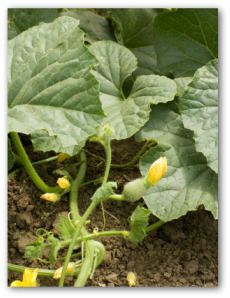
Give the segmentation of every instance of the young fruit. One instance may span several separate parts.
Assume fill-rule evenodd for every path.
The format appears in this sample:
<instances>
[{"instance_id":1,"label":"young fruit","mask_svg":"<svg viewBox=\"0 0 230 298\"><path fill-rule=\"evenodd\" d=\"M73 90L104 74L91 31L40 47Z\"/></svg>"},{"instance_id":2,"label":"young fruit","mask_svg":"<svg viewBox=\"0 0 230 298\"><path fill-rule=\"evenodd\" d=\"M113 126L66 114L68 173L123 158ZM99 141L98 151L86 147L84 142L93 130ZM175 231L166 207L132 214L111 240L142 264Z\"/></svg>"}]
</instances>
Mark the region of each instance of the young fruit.
<instances>
[{"instance_id":1,"label":"young fruit","mask_svg":"<svg viewBox=\"0 0 230 298\"><path fill-rule=\"evenodd\" d=\"M127 183L124 187L122 195L123 195L125 200L127 201L134 202L140 200L145 193L147 191L148 187L146 184L145 177L140 177L142 178L139 178Z\"/></svg>"}]
</instances>

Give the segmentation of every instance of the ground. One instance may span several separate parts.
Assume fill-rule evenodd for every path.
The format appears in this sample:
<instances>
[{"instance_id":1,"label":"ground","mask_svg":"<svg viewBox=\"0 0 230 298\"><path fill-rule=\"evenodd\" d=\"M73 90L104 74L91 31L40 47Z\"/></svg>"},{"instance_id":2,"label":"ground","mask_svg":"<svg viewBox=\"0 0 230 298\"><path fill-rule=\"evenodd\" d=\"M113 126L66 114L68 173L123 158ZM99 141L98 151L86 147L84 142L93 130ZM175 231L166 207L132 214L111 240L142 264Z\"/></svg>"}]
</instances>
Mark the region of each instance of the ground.
<instances>
[{"instance_id":1,"label":"ground","mask_svg":"<svg viewBox=\"0 0 230 298\"><path fill-rule=\"evenodd\" d=\"M158 230L149 234L142 244L135 246L126 239L114 237L101 239L106 249L105 260L97 269L92 279L88 282L87 286L102 287L108 287L127 286L126 274L131 271L135 272L137 277L137 286L144 287L192 287L217 287L218 270L218 248L218 229L217 222L208 211L200 210L194 212L190 212L181 218L168 223ZM36 262L29 261L23 257L25 246L33 240L36 229L41 227L55 231L54 224L58 214L62 212L68 211L68 200L65 196L57 205L39 199L41 192L37 190L25 172L21 169L16 175L9 177L8 198L9 207L8 216L8 230L9 234L8 241L8 262L33 267L53 268L52 266ZM129 227L128 218L136 207L135 203L107 201L105 205L106 215L106 230L113 229L125 229ZM121 163L129 161L142 145L137 143L132 139L124 141L113 142L113 163ZM110 175L110 181L117 181L121 191L123 184L141 175L136 167L126 169L112 169ZM104 163L87 152L88 165L86 181L99 177L103 175ZM53 172L58 166L54 163L36 166L39 173L50 183L55 183L56 177ZM82 213L88 205L89 199L96 188L93 183L81 189L79 205ZM88 227L91 231L95 228L101 229L103 225L101 210L99 206L90 218L91 222ZM87 144L86 151L104 157L103 149L95 143ZM57 286L57 280L40 278L40 286ZM17 278L21 278L21 274L9 273L9 282ZM31 159L36 160L48 154L31 154ZM31 152L31 145L25 138L24 142L28 152ZM68 277L66 285L72 285L73 281ZM152 217L150 221L154 222L156 218ZM56 265L57 268L61 263Z\"/></svg>"}]
</instances>

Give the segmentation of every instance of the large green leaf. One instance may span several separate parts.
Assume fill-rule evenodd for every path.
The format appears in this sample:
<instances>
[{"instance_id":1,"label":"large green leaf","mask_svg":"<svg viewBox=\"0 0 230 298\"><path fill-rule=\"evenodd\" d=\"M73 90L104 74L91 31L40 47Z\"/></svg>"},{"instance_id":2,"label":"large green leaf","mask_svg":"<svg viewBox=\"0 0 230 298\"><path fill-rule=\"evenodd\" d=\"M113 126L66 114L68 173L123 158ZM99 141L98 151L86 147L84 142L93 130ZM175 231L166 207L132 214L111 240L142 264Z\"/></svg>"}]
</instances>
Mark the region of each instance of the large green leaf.
<instances>
[{"instance_id":1,"label":"large green leaf","mask_svg":"<svg viewBox=\"0 0 230 298\"><path fill-rule=\"evenodd\" d=\"M156 73L157 69L157 64L156 55L154 47L153 30L153 26L154 20L157 14L157 11L153 9L135 9L109 9L108 17L111 19L114 26L116 39L120 44L124 45L132 51L137 58L138 62L138 67L135 73L136 75L147 74L151 74Z\"/></svg>"},{"instance_id":2,"label":"large green leaf","mask_svg":"<svg viewBox=\"0 0 230 298\"><path fill-rule=\"evenodd\" d=\"M154 19L157 15L155 9L135 9L113 9L109 10L109 16L114 24L115 26L115 35L118 42L124 45L129 48L134 48L148 46L153 44L153 23Z\"/></svg>"},{"instance_id":3,"label":"large green leaf","mask_svg":"<svg viewBox=\"0 0 230 298\"><path fill-rule=\"evenodd\" d=\"M139 140L152 139L156 140L160 145L149 150L140 160L140 168L143 175L145 175L153 161L162 156L166 156L168 163L168 168L167 175L155 186L150 189L144 197L145 202L153 214L164 221L169 221L178 218L183 215L185 215L188 211L195 210L201 205L212 212L215 218L217 217L217 175L207 165L205 157L200 153L196 152L194 142L192 138L192 132L184 128L181 117L176 111L177 110L173 103L159 105L153 109L149 122L144 127L137 136Z\"/></svg>"},{"instance_id":4,"label":"large green leaf","mask_svg":"<svg viewBox=\"0 0 230 298\"><path fill-rule=\"evenodd\" d=\"M192 79L192 77L178 77L180 78L175 78L175 80L174 80L177 86L177 96L181 97L184 93L188 87L189 83L191 83Z\"/></svg>"},{"instance_id":5,"label":"large green leaf","mask_svg":"<svg viewBox=\"0 0 230 298\"><path fill-rule=\"evenodd\" d=\"M9 97L9 131L14 131L29 134L34 134L35 138L33 141L37 149L46 151L53 150L58 152L62 151L70 154L74 154L82 147L89 136L95 134L97 127L103 117L103 113L99 97L99 86L97 81L90 73L91 68L96 64L96 60L84 45L83 32L78 28L79 22L70 17L61 17L56 19L53 23L43 24L32 28L24 32L9 42L9 87L8 91ZM40 138L44 142L38 142L36 138L37 134Z\"/></svg>"},{"instance_id":6,"label":"large green leaf","mask_svg":"<svg viewBox=\"0 0 230 298\"><path fill-rule=\"evenodd\" d=\"M157 56L158 69L164 74L171 73L176 76L189 76L193 74L197 68L201 67L214 58L218 57L218 9L179 9L176 11L172 11L161 14L155 18L154 27L154 43Z\"/></svg>"},{"instance_id":7,"label":"large green leaf","mask_svg":"<svg viewBox=\"0 0 230 298\"><path fill-rule=\"evenodd\" d=\"M80 22L79 26L86 34L86 41L92 43L96 41L103 40L115 40L115 38L111 27L108 20L104 17L93 12L94 11L90 11L83 9L67 9L66 11L62 12L62 15L65 15L73 17L79 20Z\"/></svg>"},{"instance_id":8,"label":"large green leaf","mask_svg":"<svg viewBox=\"0 0 230 298\"><path fill-rule=\"evenodd\" d=\"M197 70L187 90L180 100L180 108L182 115L183 122L185 127L193 131L197 151L203 153L206 157L209 165L217 174L218 170L218 60L214 60Z\"/></svg>"},{"instance_id":9,"label":"large green leaf","mask_svg":"<svg viewBox=\"0 0 230 298\"><path fill-rule=\"evenodd\" d=\"M37 25L42 22L50 22L54 20L54 19L58 17L58 11L57 9L53 9L43 8L44 9L36 8L32 8L34 9L28 8L24 9L20 8L12 8L8 9L8 35L9 39L10 39L22 32L33 26Z\"/></svg>"},{"instance_id":10,"label":"large green leaf","mask_svg":"<svg viewBox=\"0 0 230 298\"><path fill-rule=\"evenodd\" d=\"M173 100L176 93L176 85L174 81L163 76L153 75L139 76L134 83L130 93L126 99L122 90L125 79L130 76L135 69L136 69L137 63L135 56L125 47L110 41L101 41L93 44L90 49L97 59L99 63L99 65L93 73L96 78L100 83L101 100L103 108L108 118L104 121L107 123L113 128L114 132L113 138L118 139L124 139L136 133L148 120L150 111L150 105Z\"/></svg>"}]
</instances>

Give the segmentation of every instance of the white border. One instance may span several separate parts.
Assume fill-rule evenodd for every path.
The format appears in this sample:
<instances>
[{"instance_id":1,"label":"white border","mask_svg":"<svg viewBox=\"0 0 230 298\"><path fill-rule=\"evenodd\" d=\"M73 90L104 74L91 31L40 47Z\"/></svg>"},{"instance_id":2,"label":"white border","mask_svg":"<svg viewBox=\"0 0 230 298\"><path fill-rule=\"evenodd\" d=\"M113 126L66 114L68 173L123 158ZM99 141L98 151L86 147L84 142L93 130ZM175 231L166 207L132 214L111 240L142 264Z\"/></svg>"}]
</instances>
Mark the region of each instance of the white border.
<instances>
[{"instance_id":1,"label":"white border","mask_svg":"<svg viewBox=\"0 0 230 298\"><path fill-rule=\"evenodd\" d=\"M81 2L74 0L26 0L22 1L18 0L0 0L0 36L1 40L0 63L0 91L1 95L0 120L0 167L1 171L0 180L0 239L1 243L0 248L0 290L6 298L17 295L25 297L39 297L44 294L47 295L52 294L56 297L62 297L64 293L70 297L78 295L92 295L92 297L106 297L109 295L112 297L127 295L139 297L140 294L146 297L154 296L161 297L194 297L194 295L202 297L225 297L229 296L230 288L230 245L229 241L230 215L230 197L229 193L230 177L228 170L230 166L230 146L229 142L230 128L230 76L229 72L230 68L230 48L229 44L230 36L230 0L190 0L172 1L168 0L154 1L148 1L144 0L138 1L131 0L89 1L85 0ZM24 8L35 7L119 7L219 7L219 30L220 82L220 113L219 124L220 144L219 148L220 164L219 194L220 206L219 243L219 287L215 289L170 288L136 288L102 289L98 288L76 289L43 288L37 289L8 289L6 283L7 272L6 268L7 256L6 238L7 230L7 172L6 135L7 127L6 123L7 103L7 81L6 76L7 62L6 58L7 22L7 8L12 7L22 7Z\"/></svg>"}]
</instances>

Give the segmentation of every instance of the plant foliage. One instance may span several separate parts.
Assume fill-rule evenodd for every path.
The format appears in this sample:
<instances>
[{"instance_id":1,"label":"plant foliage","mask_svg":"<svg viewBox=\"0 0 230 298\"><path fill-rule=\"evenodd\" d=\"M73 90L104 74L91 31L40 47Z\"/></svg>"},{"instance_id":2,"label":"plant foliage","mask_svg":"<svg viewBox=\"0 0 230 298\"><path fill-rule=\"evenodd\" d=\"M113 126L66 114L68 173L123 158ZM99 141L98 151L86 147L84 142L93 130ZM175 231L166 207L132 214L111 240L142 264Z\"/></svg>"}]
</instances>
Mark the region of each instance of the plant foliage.
<instances>
[{"instance_id":1,"label":"plant foliage","mask_svg":"<svg viewBox=\"0 0 230 298\"><path fill-rule=\"evenodd\" d=\"M59 254L67 251L64 261L59 286L63 286L68 263L77 256L75 262L77 278L75 286L79 287L84 286L104 257L105 249L102 243L93 238L111 236L121 236L128 239L136 245L142 242L148 233L166 222L179 218L188 212L203 208L211 212L214 218L218 218L218 9L10 9L8 21L9 52L8 65L8 127L10 135L8 146L8 163L10 172L23 166L36 186L45 193L40 197L54 197L57 205L64 195L69 197L69 216L61 215L58 219L54 232L41 229L34 242L26 247L25 258L56 264L61 260ZM51 151L68 154L69 160L52 173L67 176L70 184L66 189L46 184L36 171L17 133L29 135L35 151ZM128 204L136 204L143 194L143 200L129 217L130 231L106 230L89 232L87 226L88 219L95 208L100 204L105 225L105 213L102 201L109 200L122 201ZM104 176L86 182L85 186L96 181L100 184L91 197L83 215L79 214L78 199L86 175L87 162L84 148L87 141L98 142L104 147L106 157L99 157L101 164L105 161L105 169ZM138 154L125 164L112 164L111 140L118 140L113 145L119 146L120 141L131 137L140 142L145 142ZM142 176L121 186L115 181L109 181L110 167L124 168L128 166L138 166ZM153 164L159 158L164 161L164 171L154 185L148 183L148 176ZM160 220L156 225L148 225L151 213ZM136 196L127 197L126 189L132 187ZM53 156L52 160L58 160L58 156Z\"/></svg>"}]
</instances>

